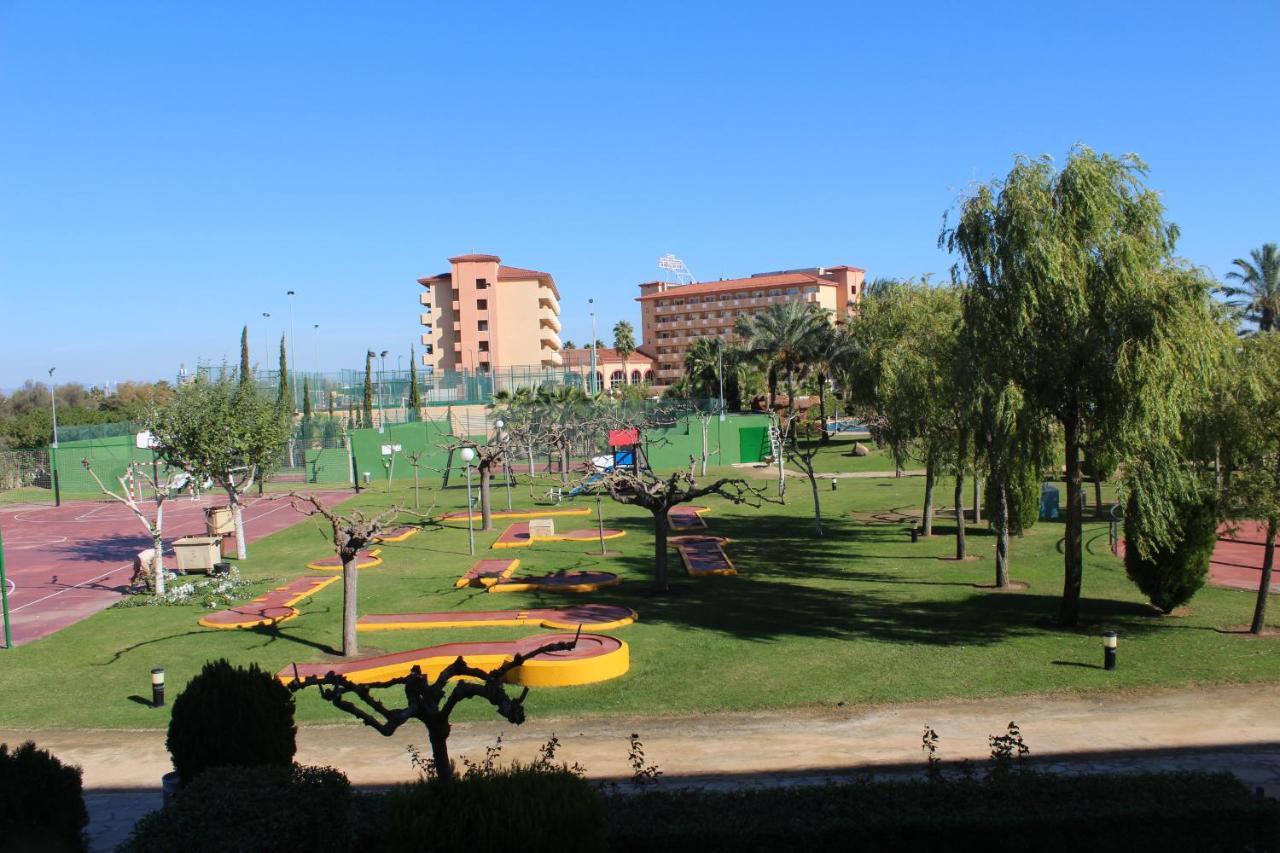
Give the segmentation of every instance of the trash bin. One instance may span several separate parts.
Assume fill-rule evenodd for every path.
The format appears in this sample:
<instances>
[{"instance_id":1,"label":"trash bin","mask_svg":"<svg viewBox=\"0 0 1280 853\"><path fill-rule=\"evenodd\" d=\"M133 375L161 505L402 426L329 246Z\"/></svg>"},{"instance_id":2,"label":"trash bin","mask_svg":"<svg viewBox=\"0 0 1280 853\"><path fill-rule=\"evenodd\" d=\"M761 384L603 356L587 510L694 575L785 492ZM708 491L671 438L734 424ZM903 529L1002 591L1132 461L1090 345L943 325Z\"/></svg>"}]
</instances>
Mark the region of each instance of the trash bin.
<instances>
[{"instance_id":1,"label":"trash bin","mask_svg":"<svg viewBox=\"0 0 1280 853\"><path fill-rule=\"evenodd\" d=\"M183 572L209 572L220 558L219 553L220 537L208 536L189 536L174 540L173 545L179 570Z\"/></svg>"},{"instance_id":2,"label":"trash bin","mask_svg":"<svg viewBox=\"0 0 1280 853\"><path fill-rule=\"evenodd\" d=\"M234 528L234 522L230 508L225 506L208 507L205 511L207 533L211 536L216 536L233 532Z\"/></svg>"},{"instance_id":3,"label":"trash bin","mask_svg":"<svg viewBox=\"0 0 1280 853\"><path fill-rule=\"evenodd\" d=\"M221 555L225 558L238 558L238 553L237 541L234 533L226 533L221 536Z\"/></svg>"},{"instance_id":4,"label":"trash bin","mask_svg":"<svg viewBox=\"0 0 1280 853\"><path fill-rule=\"evenodd\" d=\"M1040 520L1054 520L1058 518L1059 514L1059 489L1053 486L1046 484L1042 484L1039 516Z\"/></svg>"}]
</instances>

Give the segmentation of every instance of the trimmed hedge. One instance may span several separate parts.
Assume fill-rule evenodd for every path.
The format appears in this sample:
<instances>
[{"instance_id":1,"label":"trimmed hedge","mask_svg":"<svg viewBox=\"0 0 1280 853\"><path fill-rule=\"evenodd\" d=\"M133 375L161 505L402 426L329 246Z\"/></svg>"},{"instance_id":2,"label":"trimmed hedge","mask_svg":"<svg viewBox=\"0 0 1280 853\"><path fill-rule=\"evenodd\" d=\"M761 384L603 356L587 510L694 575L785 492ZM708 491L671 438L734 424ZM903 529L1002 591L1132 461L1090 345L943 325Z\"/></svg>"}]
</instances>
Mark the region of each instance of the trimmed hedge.
<instances>
[{"instance_id":1,"label":"trimmed hedge","mask_svg":"<svg viewBox=\"0 0 1280 853\"><path fill-rule=\"evenodd\" d=\"M394 853L431 850L435 853L458 853L489 850L552 851L559 853L592 853L606 849L604 839L603 808L600 794L589 782L567 771L538 769L518 766L480 775L472 774L445 786L434 780L398 786L386 795L381 849Z\"/></svg>"},{"instance_id":2,"label":"trimmed hedge","mask_svg":"<svg viewBox=\"0 0 1280 853\"><path fill-rule=\"evenodd\" d=\"M353 851L353 796L346 776L333 768L300 766L266 767L218 767L208 769L183 789L169 807L143 817L120 850L126 853L227 853L231 851L259 851L266 853L294 851Z\"/></svg>"},{"instance_id":3,"label":"trimmed hedge","mask_svg":"<svg viewBox=\"0 0 1280 853\"><path fill-rule=\"evenodd\" d=\"M293 695L275 677L252 664L248 669L233 666L225 659L207 663L175 699L165 744L184 785L189 784L208 768L224 766L248 767L261 766L290 767L296 751L296 732Z\"/></svg>"},{"instance_id":4,"label":"trimmed hedge","mask_svg":"<svg viewBox=\"0 0 1280 853\"><path fill-rule=\"evenodd\" d=\"M1019 535L1032 528L1038 519L1043 479L1040 467L1035 464L1022 466L1011 475L1008 490L1008 531L1010 535ZM993 524L999 501L996 486L993 480L989 479L985 482L984 495L985 508L989 525Z\"/></svg>"},{"instance_id":5,"label":"trimmed hedge","mask_svg":"<svg viewBox=\"0 0 1280 853\"><path fill-rule=\"evenodd\" d=\"M1280 851L1280 802L1254 796L1244 784L1229 774L1182 773L1067 776L1012 772L988 781L859 782L818 787L786 787L725 792L676 790L610 797L605 806L610 851L770 851L902 851L906 850L1062 853L1121 851Z\"/></svg>"},{"instance_id":6,"label":"trimmed hedge","mask_svg":"<svg viewBox=\"0 0 1280 853\"><path fill-rule=\"evenodd\" d=\"M59 853L85 850L84 830L89 820L82 794L81 768L65 765L49 752L28 741L11 751L7 744L0 744L0 851L19 853Z\"/></svg>"},{"instance_id":7,"label":"trimmed hedge","mask_svg":"<svg viewBox=\"0 0 1280 853\"><path fill-rule=\"evenodd\" d=\"M1177 508L1181 528L1177 540L1169 546L1156 548L1146 558L1140 555L1136 546L1128 545L1125 550L1125 566L1127 575L1158 609L1166 613L1188 602L1206 582L1211 558L1217 544L1218 510L1216 502L1211 497L1184 503ZM1126 509L1124 524L1126 543L1134 543L1140 538L1141 520L1136 501L1131 498Z\"/></svg>"}]
</instances>

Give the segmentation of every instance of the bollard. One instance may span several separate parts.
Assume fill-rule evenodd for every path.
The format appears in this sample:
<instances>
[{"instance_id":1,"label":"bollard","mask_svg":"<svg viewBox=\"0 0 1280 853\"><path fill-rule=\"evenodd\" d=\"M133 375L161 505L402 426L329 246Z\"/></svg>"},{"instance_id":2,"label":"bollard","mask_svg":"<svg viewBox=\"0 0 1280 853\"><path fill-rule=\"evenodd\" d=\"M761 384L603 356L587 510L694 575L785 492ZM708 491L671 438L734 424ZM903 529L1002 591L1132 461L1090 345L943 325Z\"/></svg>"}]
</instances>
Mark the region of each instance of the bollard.
<instances>
[{"instance_id":1,"label":"bollard","mask_svg":"<svg viewBox=\"0 0 1280 853\"><path fill-rule=\"evenodd\" d=\"M164 692L165 694L165 670L160 667L151 669L152 701L152 708L158 708L163 707L165 703Z\"/></svg>"},{"instance_id":2,"label":"bollard","mask_svg":"<svg viewBox=\"0 0 1280 853\"><path fill-rule=\"evenodd\" d=\"M834 477L832 477L831 481L831 490L836 492L837 488L838 480Z\"/></svg>"},{"instance_id":3,"label":"bollard","mask_svg":"<svg viewBox=\"0 0 1280 853\"><path fill-rule=\"evenodd\" d=\"M1104 670L1111 671L1116 669L1117 661L1117 633L1114 631L1108 631L1103 634L1104 646Z\"/></svg>"},{"instance_id":4,"label":"bollard","mask_svg":"<svg viewBox=\"0 0 1280 853\"><path fill-rule=\"evenodd\" d=\"M920 531L918 526L913 526L910 530L911 541L913 544L918 542L919 536Z\"/></svg>"}]
</instances>

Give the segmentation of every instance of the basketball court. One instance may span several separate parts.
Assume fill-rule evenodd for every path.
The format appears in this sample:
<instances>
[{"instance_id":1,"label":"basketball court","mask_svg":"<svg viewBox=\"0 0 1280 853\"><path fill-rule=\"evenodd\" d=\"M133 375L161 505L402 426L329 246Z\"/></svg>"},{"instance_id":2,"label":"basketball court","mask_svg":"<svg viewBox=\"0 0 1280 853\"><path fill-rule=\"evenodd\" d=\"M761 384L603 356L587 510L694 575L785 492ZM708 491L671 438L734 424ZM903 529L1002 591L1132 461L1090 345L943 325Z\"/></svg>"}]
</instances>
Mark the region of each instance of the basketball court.
<instances>
[{"instance_id":1,"label":"basketball court","mask_svg":"<svg viewBox=\"0 0 1280 853\"><path fill-rule=\"evenodd\" d=\"M139 551L151 547L150 539L137 519L125 506L111 501L80 501L64 503L61 507L19 504L0 507L0 529L2 533L13 644L19 645L44 637L110 606L123 595L132 574L133 561ZM172 569L175 565L170 544L174 538L205 533L204 508L227 503L224 495L203 495L198 501L184 497L167 500L164 506L165 567ZM294 509L287 498L249 497L243 511L246 539L250 543L302 520L306 515ZM350 490L318 491L317 495L328 507L352 496Z\"/></svg>"},{"instance_id":2,"label":"basketball court","mask_svg":"<svg viewBox=\"0 0 1280 853\"><path fill-rule=\"evenodd\" d=\"M1219 539L1210 562L1210 583L1219 586L1256 592L1259 587L1265 550L1266 525L1257 521L1235 522L1235 529L1225 523L1219 530ZM1280 594L1280 570L1273 573L1270 592Z\"/></svg>"}]
</instances>

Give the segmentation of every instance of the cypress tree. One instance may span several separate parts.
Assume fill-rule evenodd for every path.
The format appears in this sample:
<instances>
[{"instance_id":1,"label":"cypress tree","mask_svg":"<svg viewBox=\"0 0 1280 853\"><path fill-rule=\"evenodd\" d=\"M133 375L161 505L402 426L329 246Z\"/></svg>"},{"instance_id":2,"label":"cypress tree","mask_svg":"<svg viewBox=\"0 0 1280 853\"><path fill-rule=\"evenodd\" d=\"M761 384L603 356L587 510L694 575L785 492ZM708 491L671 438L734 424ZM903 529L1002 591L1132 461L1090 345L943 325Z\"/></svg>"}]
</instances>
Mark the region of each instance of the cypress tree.
<instances>
[{"instance_id":1,"label":"cypress tree","mask_svg":"<svg viewBox=\"0 0 1280 853\"><path fill-rule=\"evenodd\" d=\"M302 415L305 420L310 420L313 412L311 402L309 388L309 381L308 377L304 376L302 392Z\"/></svg>"},{"instance_id":2,"label":"cypress tree","mask_svg":"<svg viewBox=\"0 0 1280 853\"><path fill-rule=\"evenodd\" d=\"M287 356L285 336L282 332L279 351L277 406L282 411L293 411L293 406L289 398Z\"/></svg>"},{"instance_id":3,"label":"cypress tree","mask_svg":"<svg viewBox=\"0 0 1280 853\"><path fill-rule=\"evenodd\" d=\"M249 351L248 329L246 324L242 329L240 344L240 384L248 384L252 378Z\"/></svg>"},{"instance_id":4,"label":"cypress tree","mask_svg":"<svg viewBox=\"0 0 1280 853\"><path fill-rule=\"evenodd\" d=\"M420 417L421 401L420 393L418 383L418 375L416 365L416 352L415 348L411 346L410 373L410 386L408 399L409 415L409 421L418 421Z\"/></svg>"},{"instance_id":5,"label":"cypress tree","mask_svg":"<svg viewBox=\"0 0 1280 853\"><path fill-rule=\"evenodd\" d=\"M367 428L373 428L373 393L372 372L371 368L374 351L367 351L363 389L363 425Z\"/></svg>"}]
</instances>

